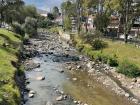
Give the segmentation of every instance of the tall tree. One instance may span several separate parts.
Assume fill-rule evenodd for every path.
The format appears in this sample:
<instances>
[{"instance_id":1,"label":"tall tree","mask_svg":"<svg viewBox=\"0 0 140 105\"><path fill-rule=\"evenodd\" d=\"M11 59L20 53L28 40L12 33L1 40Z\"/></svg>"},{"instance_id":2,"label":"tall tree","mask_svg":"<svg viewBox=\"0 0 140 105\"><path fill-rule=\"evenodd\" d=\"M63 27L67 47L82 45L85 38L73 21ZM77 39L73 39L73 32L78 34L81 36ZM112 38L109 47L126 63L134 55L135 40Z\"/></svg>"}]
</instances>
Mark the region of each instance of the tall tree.
<instances>
[{"instance_id":1,"label":"tall tree","mask_svg":"<svg viewBox=\"0 0 140 105\"><path fill-rule=\"evenodd\" d=\"M59 16L60 12L59 13L59 8L56 6L54 7L53 8L52 14L54 15L55 19L56 18Z\"/></svg>"},{"instance_id":2,"label":"tall tree","mask_svg":"<svg viewBox=\"0 0 140 105\"><path fill-rule=\"evenodd\" d=\"M108 8L114 11L114 10L117 11L120 15L120 20L122 20L120 24L122 24L124 28L123 27L124 31L123 30L125 38L124 40L127 44L128 36L128 35L130 31L136 17L137 13L139 13L140 11L136 11L138 7L135 5L134 4L134 0L105 0L105 4L106 8Z\"/></svg>"}]
</instances>

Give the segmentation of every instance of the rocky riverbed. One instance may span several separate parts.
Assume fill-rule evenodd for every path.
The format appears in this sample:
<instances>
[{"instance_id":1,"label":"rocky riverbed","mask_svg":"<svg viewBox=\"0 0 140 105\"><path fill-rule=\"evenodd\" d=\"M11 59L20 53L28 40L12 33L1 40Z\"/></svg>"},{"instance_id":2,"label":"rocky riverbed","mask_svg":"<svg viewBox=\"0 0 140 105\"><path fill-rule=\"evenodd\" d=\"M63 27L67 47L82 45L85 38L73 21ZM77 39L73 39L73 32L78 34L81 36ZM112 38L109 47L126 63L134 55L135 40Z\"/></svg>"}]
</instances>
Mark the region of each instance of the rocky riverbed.
<instances>
[{"instance_id":1,"label":"rocky riverbed","mask_svg":"<svg viewBox=\"0 0 140 105\"><path fill-rule=\"evenodd\" d=\"M106 65L99 63L101 62L96 62L90 61L90 59L84 56L77 53L77 51L64 41L56 34L52 34L45 32L40 33L38 38L34 38L30 39L30 44L24 46L24 51L21 57L26 60L23 62L26 70L25 75L26 73L25 83L26 87L23 91L23 100L22 104L27 105L133 105L134 103L139 104L139 101L133 97L133 94L131 94L118 85L114 79L107 75L108 71L114 68L111 68Z\"/></svg>"}]
</instances>

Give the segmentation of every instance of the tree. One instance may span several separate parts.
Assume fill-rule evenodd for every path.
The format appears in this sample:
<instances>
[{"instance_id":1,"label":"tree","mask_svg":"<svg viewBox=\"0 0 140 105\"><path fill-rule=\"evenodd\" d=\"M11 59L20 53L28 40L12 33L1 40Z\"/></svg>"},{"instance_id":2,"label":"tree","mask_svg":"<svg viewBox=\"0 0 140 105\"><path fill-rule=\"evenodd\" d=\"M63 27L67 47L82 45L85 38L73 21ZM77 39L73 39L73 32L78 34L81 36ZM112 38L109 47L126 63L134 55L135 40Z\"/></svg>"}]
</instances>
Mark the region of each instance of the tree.
<instances>
[{"instance_id":1,"label":"tree","mask_svg":"<svg viewBox=\"0 0 140 105\"><path fill-rule=\"evenodd\" d=\"M48 19L50 20L54 20L55 18L53 14L52 13L48 13Z\"/></svg>"},{"instance_id":2,"label":"tree","mask_svg":"<svg viewBox=\"0 0 140 105\"><path fill-rule=\"evenodd\" d=\"M86 33L88 31L87 27L89 14L89 9L90 9L96 6L98 2L98 0L82 0L80 1L83 11L83 16L87 17L86 18L85 26L86 28Z\"/></svg>"},{"instance_id":3,"label":"tree","mask_svg":"<svg viewBox=\"0 0 140 105\"><path fill-rule=\"evenodd\" d=\"M105 7L109 9L109 10L116 11L120 14L120 20L123 20L119 22L121 23L119 24L122 24L124 28L124 32L123 30L125 38L124 40L127 44L128 36L128 35L130 31L135 19L137 14L140 13L140 11L136 11L138 7L135 5L134 4L134 0L105 0Z\"/></svg>"},{"instance_id":4,"label":"tree","mask_svg":"<svg viewBox=\"0 0 140 105\"><path fill-rule=\"evenodd\" d=\"M110 22L108 15L105 13L101 13L103 14L97 14L95 20L94 19L95 23L96 29L97 30L103 33L105 32L108 25L109 25L109 20Z\"/></svg>"},{"instance_id":5,"label":"tree","mask_svg":"<svg viewBox=\"0 0 140 105\"><path fill-rule=\"evenodd\" d=\"M24 29L26 34L28 34L30 36L36 36L37 34L37 20L35 18L27 17L25 20Z\"/></svg>"},{"instance_id":6,"label":"tree","mask_svg":"<svg viewBox=\"0 0 140 105\"><path fill-rule=\"evenodd\" d=\"M15 15L17 15L18 14L17 9L18 11L19 7L23 5L25 3L21 0L1 0L0 3L0 21L2 22L7 21L5 22L11 23L14 19L15 21Z\"/></svg>"},{"instance_id":7,"label":"tree","mask_svg":"<svg viewBox=\"0 0 140 105\"><path fill-rule=\"evenodd\" d=\"M55 18L59 16L60 13L58 7L54 6L56 7L53 7L53 9L52 14L53 14Z\"/></svg>"},{"instance_id":8,"label":"tree","mask_svg":"<svg viewBox=\"0 0 140 105\"><path fill-rule=\"evenodd\" d=\"M74 2L66 1L67 2L63 2L61 5L62 12L63 24L64 29L66 29L70 30L71 28L71 18L69 17L75 17L77 14L76 8L76 4ZM69 27L69 28L68 29L68 27Z\"/></svg>"}]
</instances>

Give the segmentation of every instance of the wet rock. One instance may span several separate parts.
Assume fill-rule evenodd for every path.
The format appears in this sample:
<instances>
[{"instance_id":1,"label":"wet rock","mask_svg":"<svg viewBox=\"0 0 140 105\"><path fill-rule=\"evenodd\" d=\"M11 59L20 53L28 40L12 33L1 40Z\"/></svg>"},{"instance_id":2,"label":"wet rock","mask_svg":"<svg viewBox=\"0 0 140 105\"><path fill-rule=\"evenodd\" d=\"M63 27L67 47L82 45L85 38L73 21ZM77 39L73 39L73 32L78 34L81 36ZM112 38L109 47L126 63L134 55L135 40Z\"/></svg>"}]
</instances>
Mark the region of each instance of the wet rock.
<instances>
[{"instance_id":1,"label":"wet rock","mask_svg":"<svg viewBox=\"0 0 140 105\"><path fill-rule=\"evenodd\" d=\"M76 104L78 104L78 101L72 101Z\"/></svg>"},{"instance_id":2,"label":"wet rock","mask_svg":"<svg viewBox=\"0 0 140 105\"><path fill-rule=\"evenodd\" d=\"M140 85L140 78L137 78L137 83L139 83Z\"/></svg>"},{"instance_id":3,"label":"wet rock","mask_svg":"<svg viewBox=\"0 0 140 105\"><path fill-rule=\"evenodd\" d=\"M37 77L36 80L42 81L40 80L45 80L45 77L43 76L39 76L41 77Z\"/></svg>"},{"instance_id":4,"label":"wet rock","mask_svg":"<svg viewBox=\"0 0 140 105\"><path fill-rule=\"evenodd\" d=\"M71 70L73 68L70 66L68 66L68 70Z\"/></svg>"},{"instance_id":5,"label":"wet rock","mask_svg":"<svg viewBox=\"0 0 140 105\"><path fill-rule=\"evenodd\" d=\"M63 73L65 71L63 70L59 70L60 73Z\"/></svg>"},{"instance_id":6,"label":"wet rock","mask_svg":"<svg viewBox=\"0 0 140 105\"><path fill-rule=\"evenodd\" d=\"M63 100L63 96L62 95L58 97L57 96L56 101L62 101Z\"/></svg>"},{"instance_id":7,"label":"wet rock","mask_svg":"<svg viewBox=\"0 0 140 105\"><path fill-rule=\"evenodd\" d=\"M28 96L29 98L33 98L34 96L34 94L29 93Z\"/></svg>"},{"instance_id":8,"label":"wet rock","mask_svg":"<svg viewBox=\"0 0 140 105\"><path fill-rule=\"evenodd\" d=\"M140 102L136 99L133 99L131 100L135 103L136 103Z\"/></svg>"},{"instance_id":9,"label":"wet rock","mask_svg":"<svg viewBox=\"0 0 140 105\"><path fill-rule=\"evenodd\" d=\"M29 94L35 94L36 92L32 90L31 91L30 89Z\"/></svg>"},{"instance_id":10,"label":"wet rock","mask_svg":"<svg viewBox=\"0 0 140 105\"><path fill-rule=\"evenodd\" d=\"M88 62L86 66L90 69L92 69L92 66L91 62Z\"/></svg>"},{"instance_id":11,"label":"wet rock","mask_svg":"<svg viewBox=\"0 0 140 105\"><path fill-rule=\"evenodd\" d=\"M134 78L133 77L132 82L137 82L137 80L138 79Z\"/></svg>"},{"instance_id":12,"label":"wet rock","mask_svg":"<svg viewBox=\"0 0 140 105\"><path fill-rule=\"evenodd\" d=\"M96 70L95 69L91 69L87 72L91 74L92 73Z\"/></svg>"},{"instance_id":13,"label":"wet rock","mask_svg":"<svg viewBox=\"0 0 140 105\"><path fill-rule=\"evenodd\" d=\"M125 97L128 97L126 98L130 97L129 93L125 93Z\"/></svg>"},{"instance_id":14,"label":"wet rock","mask_svg":"<svg viewBox=\"0 0 140 105\"><path fill-rule=\"evenodd\" d=\"M77 69L80 69L81 67L81 65L79 65L78 64Z\"/></svg>"},{"instance_id":15,"label":"wet rock","mask_svg":"<svg viewBox=\"0 0 140 105\"><path fill-rule=\"evenodd\" d=\"M50 102L47 102L46 105L54 105Z\"/></svg>"},{"instance_id":16,"label":"wet rock","mask_svg":"<svg viewBox=\"0 0 140 105\"><path fill-rule=\"evenodd\" d=\"M77 78L72 78L73 81L77 81Z\"/></svg>"}]
</instances>

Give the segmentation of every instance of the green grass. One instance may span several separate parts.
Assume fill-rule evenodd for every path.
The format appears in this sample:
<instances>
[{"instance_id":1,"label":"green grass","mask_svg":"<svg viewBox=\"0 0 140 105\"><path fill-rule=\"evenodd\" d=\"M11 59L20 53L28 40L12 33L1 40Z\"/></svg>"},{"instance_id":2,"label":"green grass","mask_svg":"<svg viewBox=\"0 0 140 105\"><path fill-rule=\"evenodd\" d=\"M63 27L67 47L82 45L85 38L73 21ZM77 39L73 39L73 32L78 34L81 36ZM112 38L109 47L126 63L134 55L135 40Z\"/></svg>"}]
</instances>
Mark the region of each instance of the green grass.
<instances>
[{"instance_id":1,"label":"green grass","mask_svg":"<svg viewBox=\"0 0 140 105\"><path fill-rule=\"evenodd\" d=\"M20 94L19 96L19 91L16 85L14 78L15 73L17 69L11 64L12 61L17 62L18 60L17 55L16 57L16 53L18 53L18 50L20 46L21 40L21 39L20 35L18 35L12 32L8 31L4 29L0 29L0 98L1 102L0 100L0 105L2 104L11 105L17 105L16 103L18 102L19 98ZM5 46L4 48L3 43L7 43L10 45L6 47Z\"/></svg>"},{"instance_id":2,"label":"green grass","mask_svg":"<svg viewBox=\"0 0 140 105\"><path fill-rule=\"evenodd\" d=\"M103 53L108 54L112 54L110 55L115 54L116 54L118 58L119 62L121 62L126 59L131 62L135 64L140 68L140 49L135 47L134 45L130 44L125 44L119 41L114 41L116 42L109 40L105 40L108 42L109 46L109 47L104 49L103 52Z\"/></svg>"},{"instance_id":3,"label":"green grass","mask_svg":"<svg viewBox=\"0 0 140 105\"><path fill-rule=\"evenodd\" d=\"M127 59L129 61L135 64L140 68L140 49L135 47L134 45L130 44L124 44L123 42L119 41L113 41L108 39L104 39L104 41L108 43L108 47L103 49L102 51L100 50L96 50L96 51L92 49L91 45L83 43L82 39L78 36L76 35L74 39L76 43L77 48L82 45L83 46L84 46L83 52L91 57L96 55L97 54L102 52L103 54L108 56L112 56L116 55L119 62L120 63Z\"/></svg>"}]
</instances>

